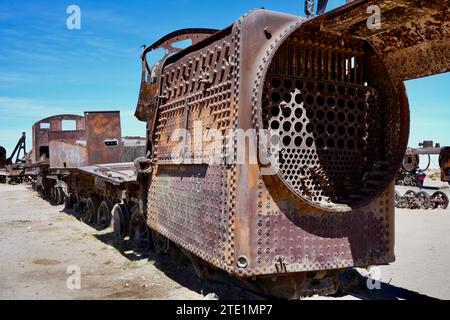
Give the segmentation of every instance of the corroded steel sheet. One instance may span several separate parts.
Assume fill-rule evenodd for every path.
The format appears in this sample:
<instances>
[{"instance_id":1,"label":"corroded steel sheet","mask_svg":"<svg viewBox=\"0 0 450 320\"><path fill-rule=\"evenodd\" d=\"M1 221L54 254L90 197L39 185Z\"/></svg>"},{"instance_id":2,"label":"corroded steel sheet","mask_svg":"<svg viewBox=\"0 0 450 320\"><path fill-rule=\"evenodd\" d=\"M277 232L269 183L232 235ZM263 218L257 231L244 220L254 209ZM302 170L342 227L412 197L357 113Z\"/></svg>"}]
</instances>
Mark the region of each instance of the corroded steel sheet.
<instances>
[{"instance_id":1,"label":"corroded steel sheet","mask_svg":"<svg viewBox=\"0 0 450 320\"><path fill-rule=\"evenodd\" d=\"M121 133L120 111L100 111L98 112L85 112L86 132L86 137L88 153L88 161L90 165L95 164L116 163L120 162L123 149Z\"/></svg>"},{"instance_id":2,"label":"corroded steel sheet","mask_svg":"<svg viewBox=\"0 0 450 320\"><path fill-rule=\"evenodd\" d=\"M89 165L88 154L85 140L79 140L67 139L65 138L60 140L55 139L51 139L49 143L50 153L50 168L76 168Z\"/></svg>"},{"instance_id":3,"label":"corroded steel sheet","mask_svg":"<svg viewBox=\"0 0 450 320\"><path fill-rule=\"evenodd\" d=\"M54 116L41 120L33 125L32 130L32 135L33 144L31 153L32 155L31 163L45 162L50 164L50 159L53 158L51 153L50 144L51 140L78 140L84 139L85 133L85 126L84 117L76 115L57 115L59 116ZM63 130L62 121L75 121L76 125L75 130ZM61 155L59 152L52 155L57 157ZM58 167L61 163L55 163Z\"/></svg>"},{"instance_id":4,"label":"corroded steel sheet","mask_svg":"<svg viewBox=\"0 0 450 320\"><path fill-rule=\"evenodd\" d=\"M0 146L0 168L3 168L8 164L7 153L5 148Z\"/></svg>"},{"instance_id":5,"label":"corroded steel sheet","mask_svg":"<svg viewBox=\"0 0 450 320\"><path fill-rule=\"evenodd\" d=\"M79 168L80 172L91 176L96 177L102 180L110 183L114 185L119 185L126 182L136 182L136 175L134 163L117 163L115 164L102 164L90 166L83 167Z\"/></svg>"},{"instance_id":6,"label":"corroded steel sheet","mask_svg":"<svg viewBox=\"0 0 450 320\"><path fill-rule=\"evenodd\" d=\"M285 14L263 10L250 11L232 25L185 49L165 57L150 70L144 55L158 46L144 50L141 90L136 116L147 123L148 159L153 165L148 197L148 223L150 227L206 262L241 278L262 280L257 284L275 290L283 296L296 296L291 292L316 292L304 283L311 274L322 279L335 276L342 269L392 263L395 259L394 251L395 217L393 181L403 161L409 134L409 106L403 81L450 70L448 5L440 1L363 0L350 3L327 14L308 20ZM238 130L269 133L269 145L257 145L262 154L275 153L280 161L270 168L260 155L249 155L244 163L235 162L238 152L250 152L250 144L239 145ZM221 132L217 149L222 150L219 163L211 164L209 131ZM368 29L369 5L378 5L382 15L381 29Z\"/></svg>"},{"instance_id":7,"label":"corroded steel sheet","mask_svg":"<svg viewBox=\"0 0 450 320\"><path fill-rule=\"evenodd\" d=\"M229 244L228 231L228 220L227 201L228 189L226 181L226 168L217 166L193 165L191 166L160 166L155 174L149 193L149 225L153 228L200 257L216 266L221 267L228 264L227 249Z\"/></svg>"},{"instance_id":8,"label":"corroded steel sheet","mask_svg":"<svg viewBox=\"0 0 450 320\"><path fill-rule=\"evenodd\" d=\"M85 112L85 116L69 115L58 115L41 120L33 125L33 147L27 158L28 164L46 163L51 168L76 168L96 164L127 162L133 161L137 158L145 155L146 149L146 138L136 137L126 137L122 139L121 134L120 111L97 111L95 112ZM63 125L63 121L72 121L76 126L66 130Z\"/></svg>"},{"instance_id":9,"label":"corroded steel sheet","mask_svg":"<svg viewBox=\"0 0 450 320\"><path fill-rule=\"evenodd\" d=\"M331 11L324 15L308 22L311 26L318 26L325 31L366 39L382 59L385 67L389 70L391 77L400 80L407 80L450 71L450 6L448 1L436 0L419 1L415 0L359 0ZM380 8L381 18L381 29L368 29L367 20L374 12L367 7L376 5Z\"/></svg>"},{"instance_id":10,"label":"corroded steel sheet","mask_svg":"<svg viewBox=\"0 0 450 320\"><path fill-rule=\"evenodd\" d=\"M439 159L439 163L441 170L441 181L450 183L450 147L444 147L441 152L440 155Z\"/></svg>"}]
</instances>

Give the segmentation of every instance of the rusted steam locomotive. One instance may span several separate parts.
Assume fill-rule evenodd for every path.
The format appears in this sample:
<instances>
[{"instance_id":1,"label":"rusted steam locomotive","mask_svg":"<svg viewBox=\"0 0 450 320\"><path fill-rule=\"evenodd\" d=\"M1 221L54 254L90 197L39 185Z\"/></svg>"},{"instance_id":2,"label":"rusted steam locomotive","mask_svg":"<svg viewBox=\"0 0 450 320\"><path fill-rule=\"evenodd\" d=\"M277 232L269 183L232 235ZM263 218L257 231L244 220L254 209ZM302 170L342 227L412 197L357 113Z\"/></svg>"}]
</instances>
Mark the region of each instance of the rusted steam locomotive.
<instances>
[{"instance_id":1,"label":"rusted steam locomotive","mask_svg":"<svg viewBox=\"0 0 450 320\"><path fill-rule=\"evenodd\" d=\"M136 117L147 123L146 156L136 160L134 166L97 165L96 158L89 158L88 166L72 172L63 157L68 151L57 154L59 163L46 180L58 173L66 176L50 184L51 191L63 180L67 204L82 207L90 221L112 226L123 236L153 244L158 252L167 252L170 247L178 248L189 257L200 276L208 276L218 270L238 278L255 290L278 297L293 298L314 294L328 294L337 291L339 273L347 268L389 264L394 261L394 179L405 154L409 132L409 108L403 80L450 71L450 28L446 5L439 1L355 1L321 16L308 20L286 14L261 9L252 11L224 30L186 29L173 32L144 49L142 56L142 79ZM379 6L384 17L381 28L369 29L366 25L368 4ZM146 58L148 53L159 48L166 49L166 55L150 68ZM180 50L174 43L192 39L192 45ZM95 140L103 148L110 133ZM123 179L124 170L131 174Z\"/></svg>"},{"instance_id":2,"label":"rusted steam locomotive","mask_svg":"<svg viewBox=\"0 0 450 320\"><path fill-rule=\"evenodd\" d=\"M22 132L22 135L19 139L13 151L9 157L7 156L7 152L4 147L0 146L0 183L11 182L20 182L22 178L21 162L22 164L26 155L26 134Z\"/></svg>"},{"instance_id":3,"label":"rusted steam locomotive","mask_svg":"<svg viewBox=\"0 0 450 320\"><path fill-rule=\"evenodd\" d=\"M393 181L405 153L409 132L409 110L403 80L448 71L449 65L433 53L441 44L411 36L412 32L427 32L434 37L443 34L448 47L448 21L441 20L446 9L436 1L426 2L429 10L426 14L419 2L404 1L400 4L388 1L375 1L384 13L393 17L379 30L369 30L366 25L368 1L358 1L310 21L284 14L263 10L252 11L224 30L216 32L198 29L182 30L169 35L144 50L142 83L136 117L147 122L149 154L147 161L140 162L148 169L148 225L166 241L171 241L199 260L198 264L219 269L242 279L265 293L287 297L336 291L338 272L347 268L387 264L394 261L394 198ZM236 165L237 139L233 132L239 130L271 130L270 141L278 141L280 163L273 175L262 174L266 165L261 162ZM200 132L221 131L222 164L211 165L204 161L205 139L198 145L184 136L180 165L171 161L179 140L170 138L175 130L184 130L195 137L196 122ZM168 54L150 69L145 58L151 50L163 47ZM175 49L172 43L191 38L193 45L183 50ZM413 16L424 24L404 25ZM427 51L431 57L421 60L419 50ZM427 21L441 21L432 27Z\"/></svg>"}]
</instances>

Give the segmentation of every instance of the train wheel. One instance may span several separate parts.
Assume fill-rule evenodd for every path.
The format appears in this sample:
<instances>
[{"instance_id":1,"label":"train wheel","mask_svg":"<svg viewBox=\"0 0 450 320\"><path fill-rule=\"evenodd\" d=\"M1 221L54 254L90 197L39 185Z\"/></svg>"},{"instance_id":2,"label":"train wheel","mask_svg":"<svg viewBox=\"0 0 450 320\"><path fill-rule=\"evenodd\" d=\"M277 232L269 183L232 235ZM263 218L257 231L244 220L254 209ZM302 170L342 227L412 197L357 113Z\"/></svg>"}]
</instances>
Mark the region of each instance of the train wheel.
<instances>
[{"instance_id":1,"label":"train wheel","mask_svg":"<svg viewBox=\"0 0 450 320\"><path fill-rule=\"evenodd\" d=\"M404 194L403 199L405 203L405 208L411 209L415 209L419 207L417 203L416 192L413 191L413 190L409 190Z\"/></svg>"},{"instance_id":2,"label":"train wheel","mask_svg":"<svg viewBox=\"0 0 450 320\"><path fill-rule=\"evenodd\" d=\"M153 230L152 231L152 238L154 247L157 254L168 254L170 248L170 244L169 239L157 232Z\"/></svg>"},{"instance_id":3,"label":"train wheel","mask_svg":"<svg viewBox=\"0 0 450 320\"><path fill-rule=\"evenodd\" d=\"M449 204L449 200L448 196L444 193L440 191L436 191L431 197L431 201L435 209L437 208L442 209L447 209L447 208Z\"/></svg>"},{"instance_id":4,"label":"train wheel","mask_svg":"<svg viewBox=\"0 0 450 320\"><path fill-rule=\"evenodd\" d=\"M69 193L69 194L65 196L64 201L65 208L66 210L70 210L74 208L74 205L77 203L76 198L73 193Z\"/></svg>"},{"instance_id":5,"label":"train wheel","mask_svg":"<svg viewBox=\"0 0 450 320\"><path fill-rule=\"evenodd\" d=\"M64 187L58 186L55 191L56 199L56 204L59 205L63 205L64 203L65 196L65 192L63 188Z\"/></svg>"},{"instance_id":6,"label":"train wheel","mask_svg":"<svg viewBox=\"0 0 450 320\"><path fill-rule=\"evenodd\" d=\"M139 212L139 206L134 206L130 222L130 230L129 235L134 244L137 248L147 250L151 249L152 245L151 232L147 224L145 214Z\"/></svg>"},{"instance_id":7,"label":"train wheel","mask_svg":"<svg viewBox=\"0 0 450 320\"><path fill-rule=\"evenodd\" d=\"M399 207L399 203L400 203L401 196L399 192L395 191L394 199L395 205L395 207Z\"/></svg>"},{"instance_id":8,"label":"train wheel","mask_svg":"<svg viewBox=\"0 0 450 320\"><path fill-rule=\"evenodd\" d=\"M43 185L39 185L35 188L38 190L36 190L39 196L44 199L45 197L45 191L43 187L41 186Z\"/></svg>"},{"instance_id":9,"label":"train wheel","mask_svg":"<svg viewBox=\"0 0 450 320\"><path fill-rule=\"evenodd\" d=\"M55 205L57 200L56 199L56 190L55 186L52 186L50 189L50 199L49 199L51 204L54 205Z\"/></svg>"},{"instance_id":10,"label":"train wheel","mask_svg":"<svg viewBox=\"0 0 450 320\"><path fill-rule=\"evenodd\" d=\"M128 235L129 229L129 212L127 206L124 204L116 204L113 209L112 212L112 220L111 224L114 234L119 237L124 238Z\"/></svg>"},{"instance_id":11,"label":"train wheel","mask_svg":"<svg viewBox=\"0 0 450 320\"><path fill-rule=\"evenodd\" d=\"M405 176L403 180L405 186L416 186L416 182L413 176L409 174Z\"/></svg>"},{"instance_id":12,"label":"train wheel","mask_svg":"<svg viewBox=\"0 0 450 320\"><path fill-rule=\"evenodd\" d=\"M64 206L66 210L71 210L73 208L73 204L71 202L70 195L69 195L65 197L64 202Z\"/></svg>"},{"instance_id":13,"label":"train wheel","mask_svg":"<svg viewBox=\"0 0 450 320\"><path fill-rule=\"evenodd\" d=\"M78 196L74 194L72 194L72 198L73 197L71 201L73 204L73 209L75 214L83 216L84 214L84 208L86 203L83 199Z\"/></svg>"},{"instance_id":14,"label":"train wheel","mask_svg":"<svg viewBox=\"0 0 450 320\"><path fill-rule=\"evenodd\" d=\"M87 201L86 205L84 208L84 217L86 222L92 224L94 224L97 216L97 212L99 207L99 202L96 196L92 197L89 197Z\"/></svg>"},{"instance_id":15,"label":"train wheel","mask_svg":"<svg viewBox=\"0 0 450 320\"><path fill-rule=\"evenodd\" d=\"M422 191L422 192L417 193L416 197L418 201L418 204L421 209L429 209L432 207L430 195L427 193Z\"/></svg>"},{"instance_id":16,"label":"train wheel","mask_svg":"<svg viewBox=\"0 0 450 320\"><path fill-rule=\"evenodd\" d=\"M395 194L395 207L398 208L406 208L408 205L408 203L405 197L402 197L399 192L396 191Z\"/></svg>"},{"instance_id":17,"label":"train wheel","mask_svg":"<svg viewBox=\"0 0 450 320\"><path fill-rule=\"evenodd\" d=\"M113 206L112 202L108 199L103 201L102 201L99 207L97 214L97 224L99 228L104 229L105 229L111 226L112 216L112 212Z\"/></svg>"},{"instance_id":18,"label":"train wheel","mask_svg":"<svg viewBox=\"0 0 450 320\"><path fill-rule=\"evenodd\" d=\"M416 192L412 190L408 190L404 195L406 197L416 197Z\"/></svg>"}]
</instances>

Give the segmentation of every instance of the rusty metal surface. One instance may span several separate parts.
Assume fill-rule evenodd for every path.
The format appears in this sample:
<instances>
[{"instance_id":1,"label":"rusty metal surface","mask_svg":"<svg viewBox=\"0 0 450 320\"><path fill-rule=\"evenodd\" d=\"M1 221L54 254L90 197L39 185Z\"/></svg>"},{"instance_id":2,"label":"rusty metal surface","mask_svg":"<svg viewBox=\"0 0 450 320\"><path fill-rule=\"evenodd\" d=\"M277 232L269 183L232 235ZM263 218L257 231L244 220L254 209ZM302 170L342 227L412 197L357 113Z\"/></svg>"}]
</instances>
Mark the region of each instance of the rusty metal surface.
<instances>
[{"instance_id":1,"label":"rusty metal surface","mask_svg":"<svg viewBox=\"0 0 450 320\"><path fill-rule=\"evenodd\" d=\"M136 177L133 163L117 164L127 159L134 162L134 156L140 156L146 153L145 138L137 137L129 137L122 140L121 136L120 113L115 111L102 111L100 112L85 112L85 116L64 115L51 117L40 121L33 126L34 139L32 152L28 155L27 163L22 166L24 170L19 174L31 178L34 188L39 189L45 197L50 197L55 185L63 184L65 192L80 197L88 197L92 194L117 201L122 201L122 190L127 189L135 198L139 186L131 187L127 184L136 184ZM76 122L75 130L63 130L62 120L71 120ZM49 157L42 157L35 163L36 155L44 148ZM106 167L102 165L106 163L112 163ZM41 126L42 122L48 126Z\"/></svg>"},{"instance_id":2,"label":"rusty metal surface","mask_svg":"<svg viewBox=\"0 0 450 320\"><path fill-rule=\"evenodd\" d=\"M394 261L394 221L393 180L403 158L409 131L409 112L405 89L394 70L386 69L386 62L365 38L328 32L312 20L307 23L298 17L262 10L255 10L242 17L232 26L160 63L161 69L154 80L152 112L142 119L147 120L155 167L149 183L148 220L150 227L209 263L230 273L243 277L271 275L288 276L294 273L384 264ZM276 129L282 144L282 167L276 176L262 176L260 164L236 164L210 165L197 153L183 154L185 160L200 160L201 164L176 166L172 162L172 153L179 141L171 141L170 136L177 129L186 129L193 134L195 120L201 120L203 132L212 128L226 132L230 129ZM228 135L221 146L229 157L236 153L236 137ZM150 97L141 95L137 109ZM199 149L203 151L207 145L203 142ZM195 150L190 141L187 146Z\"/></svg>"},{"instance_id":3,"label":"rusty metal surface","mask_svg":"<svg viewBox=\"0 0 450 320\"><path fill-rule=\"evenodd\" d=\"M386 264L394 262L394 187L392 182L403 160L409 133L409 109L403 80L450 70L448 7L432 0L427 7L422 1L360 0L308 21L291 15L264 10L255 10L244 15L230 27L220 31L205 29L185 29L167 35L143 51L141 88L136 113L138 119L147 123L146 147L141 139L121 138L120 112L86 112L84 117L67 115L46 118L33 126L33 147L30 166L14 169L40 173L49 188L62 176L71 178L69 186L78 196L127 201L134 207L148 205L147 223L150 227L205 262L249 281L259 279L264 292L289 297L298 297L300 293L332 292L336 285L337 274L341 269ZM239 145L236 129L261 131L271 129L270 141L280 142L280 163L272 175L264 174L266 167L256 155L257 163L236 163ZM382 29L369 31L365 26L368 4L379 4L385 17ZM213 130L223 134L216 149L221 151L221 164L210 164L208 143L202 134ZM143 154L147 181L138 186L135 163L118 163ZM170 138L178 129L185 129L180 157L186 164L174 164L173 156L181 141ZM147 65L146 54L157 48L164 48L167 54L151 68ZM62 132L61 120L77 120L76 131ZM185 49L176 48L173 43L190 38L193 44ZM322 290L309 287L315 278L323 282ZM148 202L138 199L145 187L148 191ZM130 186L124 199L124 185ZM49 123L49 129L42 128L41 123Z\"/></svg>"},{"instance_id":4,"label":"rusty metal surface","mask_svg":"<svg viewBox=\"0 0 450 320\"><path fill-rule=\"evenodd\" d=\"M27 153L26 152L26 134L23 132L12 152L8 158L6 149L0 146L0 168L4 168L9 165L13 164L17 164L26 162Z\"/></svg>"},{"instance_id":5,"label":"rusty metal surface","mask_svg":"<svg viewBox=\"0 0 450 320\"><path fill-rule=\"evenodd\" d=\"M444 147L441 152L440 155L439 159L439 163L441 170L441 181L450 183L450 147Z\"/></svg>"},{"instance_id":6,"label":"rusty metal surface","mask_svg":"<svg viewBox=\"0 0 450 320\"><path fill-rule=\"evenodd\" d=\"M212 34L216 33L218 30L214 29L198 28L188 28L184 29L177 30L166 35L156 41L151 45L145 48L142 55L145 55L149 52L158 48L164 48L168 50L174 50L171 52L177 52L179 48L174 48L171 44L184 40L192 39L192 45L193 45L203 40Z\"/></svg>"},{"instance_id":7,"label":"rusty metal surface","mask_svg":"<svg viewBox=\"0 0 450 320\"><path fill-rule=\"evenodd\" d=\"M221 130L229 128L230 122L231 94L232 88L231 75L233 68L229 62L231 51L231 35L226 36L214 42L199 52L192 53L182 57L177 63L165 67L161 79L162 86L161 93L165 97L160 105L154 141L154 156L159 164L171 163L173 147L179 143L170 139L175 129L186 129L193 133L196 120L202 120L202 132L213 129ZM194 150L193 142L196 137L192 137L189 147ZM188 158L193 159L199 156L192 152Z\"/></svg>"},{"instance_id":8,"label":"rusty metal surface","mask_svg":"<svg viewBox=\"0 0 450 320\"><path fill-rule=\"evenodd\" d=\"M405 157L403 161L401 169L407 172L412 172L418 169L419 163L420 160L418 155L416 154L415 153L413 148L408 148L405 154Z\"/></svg>"},{"instance_id":9,"label":"rusty metal surface","mask_svg":"<svg viewBox=\"0 0 450 320\"><path fill-rule=\"evenodd\" d=\"M23 164L9 164L11 165L7 165L5 169L8 177L11 178L20 178L24 176L24 173L25 169Z\"/></svg>"},{"instance_id":10,"label":"rusty metal surface","mask_svg":"<svg viewBox=\"0 0 450 320\"><path fill-rule=\"evenodd\" d=\"M430 140L426 140L421 143L419 143L419 148L414 149L414 153L418 155L438 155L441 153L442 149L439 143L434 144L434 142Z\"/></svg>"},{"instance_id":11,"label":"rusty metal surface","mask_svg":"<svg viewBox=\"0 0 450 320\"><path fill-rule=\"evenodd\" d=\"M134 163L117 163L115 164L110 164L96 165L78 168L81 173L82 173L97 177L114 185L119 185L126 182L136 182L136 175Z\"/></svg>"},{"instance_id":12,"label":"rusty metal surface","mask_svg":"<svg viewBox=\"0 0 450 320\"><path fill-rule=\"evenodd\" d=\"M450 7L448 1L434 0L421 1L415 0L359 0L329 12L308 22L311 26L318 27L323 31L332 32L344 36L355 36L366 40L381 57L385 66L389 71L394 80L407 80L450 71ZM381 10L381 28L369 30L366 25L367 19L371 14L367 12L367 7L376 4Z\"/></svg>"},{"instance_id":13,"label":"rusty metal surface","mask_svg":"<svg viewBox=\"0 0 450 320\"><path fill-rule=\"evenodd\" d=\"M301 40L287 40L273 59L264 87L263 114L263 128L278 131L271 137L282 146L281 152L280 177L295 193L318 206L336 209L337 204L353 208L373 197L372 188L381 184L390 164L385 153L389 147L392 153L399 145L383 146L383 141L387 135L400 136L399 128L392 127L394 132L387 132L387 128L382 125L382 118L396 119L396 105L380 104L378 91L368 83L370 75L366 74L362 61L369 58L363 55L363 43L349 44L345 47L340 47L337 39L327 39L323 36L319 41L313 41L312 36L300 33L290 36ZM282 60L290 55L297 57L292 66ZM353 58L356 68L346 67ZM376 175L371 173L378 171Z\"/></svg>"},{"instance_id":14,"label":"rusty metal surface","mask_svg":"<svg viewBox=\"0 0 450 320\"><path fill-rule=\"evenodd\" d=\"M146 142L146 138L142 137L122 137L123 146L123 150L120 162L133 162L137 159L141 157L145 157L147 149Z\"/></svg>"},{"instance_id":15,"label":"rusty metal surface","mask_svg":"<svg viewBox=\"0 0 450 320\"><path fill-rule=\"evenodd\" d=\"M64 115L44 119L33 126L33 148L28 157L28 165L7 166L8 176L32 175L48 191L65 178L68 186L80 198L99 198L117 202L124 201L135 210L148 206L147 224L153 229L203 261L249 282L259 280L258 286L264 292L286 297L297 297L301 294L328 293L336 289L337 275L342 269L392 263L395 259L394 250L395 218L393 180L402 163L409 133L409 108L403 81L450 70L450 24L448 3L439 1L387 0L358 0L311 20L265 10L254 10L244 15L230 27L220 31L208 29L183 29L164 36L142 52L142 78L136 117L147 124L147 138L121 137L120 113L116 111L86 112L84 116ZM280 145L280 162L271 175L264 174L266 167L256 155L257 163L235 163L238 149L250 147L239 145L236 129L261 131L271 130L270 142ZM223 135L215 151L221 150L221 164L210 164L209 144L203 133L217 130ZM366 27L368 5L379 5L382 15L382 29L370 30ZM174 164L173 156L181 141L170 138L178 129L185 129L180 157L186 164ZM156 48L166 49L166 55L150 68L145 55ZM448 150L444 147L440 160L443 178L448 180L450 161ZM62 131L63 120L76 120L76 130ZM175 48L175 42L191 39L193 44L185 49ZM143 157L138 178L133 159ZM310 285L316 280L322 281L320 290ZM141 198L148 187L148 202ZM270 145L263 152L274 151Z\"/></svg>"},{"instance_id":16,"label":"rusty metal surface","mask_svg":"<svg viewBox=\"0 0 450 320\"><path fill-rule=\"evenodd\" d=\"M424 141L420 143L418 148L409 148L407 149L400 169L396 178L396 184L410 186L420 186L419 176L425 175L425 172L430 168L431 162L431 155L439 155L439 163L443 182L448 181L448 167L450 167L446 162L449 160L445 150L449 147L443 147L438 143L434 144L434 141ZM428 155L428 165L420 167L420 155Z\"/></svg>"},{"instance_id":17,"label":"rusty metal surface","mask_svg":"<svg viewBox=\"0 0 450 320\"><path fill-rule=\"evenodd\" d=\"M239 219L236 235L236 256L245 257L248 262L247 268L237 268L237 272L243 276L333 269L369 265L374 261L378 264L393 262L393 221L394 209L388 189L392 189L392 181L403 157L409 130L408 106L403 85L392 80L375 53L355 39L350 37L344 40L331 34L321 32L290 16L262 11L244 21L241 52L242 57L240 83L240 126L264 128L269 124L263 110L280 106L275 102L263 98L270 89L275 74L283 88L282 97L289 101L280 113L291 111L286 119L277 118L291 125L289 129L280 123L280 135L292 137L282 147L282 154L292 150L300 151L298 158L291 152L287 167L276 176L261 176L258 166L238 166L237 210ZM297 134L294 124L303 122L303 128ZM305 186L291 187L301 179L305 179ZM330 198L323 202L319 198L328 193ZM303 138L302 144L294 145L297 137ZM371 222L371 230L365 230L366 222ZM296 94L301 94L302 101L295 101ZM301 109L302 115L295 115L296 109ZM297 81L303 82L302 86L295 87ZM252 106L251 116L246 108ZM360 187L351 189L354 182ZM255 224L261 229L255 233ZM271 36L267 39L267 28ZM255 49L255 43L261 44Z\"/></svg>"},{"instance_id":18,"label":"rusty metal surface","mask_svg":"<svg viewBox=\"0 0 450 320\"><path fill-rule=\"evenodd\" d=\"M116 163L120 162L123 150L122 145L120 114L119 111L101 111L97 112L85 112L86 132L86 137L88 156L88 164L95 164Z\"/></svg>"},{"instance_id":19,"label":"rusty metal surface","mask_svg":"<svg viewBox=\"0 0 450 320\"><path fill-rule=\"evenodd\" d=\"M226 249L229 241L227 234L228 213L225 209L227 198L228 188L226 182L226 168L218 166L194 165L190 166L160 166L154 175L149 192L149 226L166 236L198 256L218 267L222 267L227 264Z\"/></svg>"},{"instance_id":20,"label":"rusty metal surface","mask_svg":"<svg viewBox=\"0 0 450 320\"><path fill-rule=\"evenodd\" d=\"M184 55L182 50L180 60L164 67L157 82L161 87L154 92L164 98L157 99L159 106L158 119L151 119L156 113L148 114L149 127L154 128L154 132L150 132L153 144L152 157L158 165L154 172L149 192L149 209L148 222L151 227L216 266L222 268L230 266L229 215L228 205L229 189L228 180L230 169L224 166L171 166L171 150L175 144L168 139L176 128L186 128L192 131L195 120L203 119L203 130L214 128L220 130L228 129L232 121L231 117L232 79L237 73L233 65L236 41L232 36L230 29L212 38L205 47L198 43L199 51L188 52ZM193 153L188 156L191 160L199 156ZM140 103L148 98L140 95Z\"/></svg>"},{"instance_id":21,"label":"rusty metal surface","mask_svg":"<svg viewBox=\"0 0 450 320\"><path fill-rule=\"evenodd\" d=\"M242 248L241 254L246 255L254 268L249 274L259 274L338 269L359 266L377 265L391 263L394 259L393 244L394 210L392 198L393 186L389 187L382 196L377 198L368 206L345 214L333 213L325 213L319 210L312 210L300 203L296 203L284 190L274 188L266 189L261 179L258 183L258 197L250 228L250 245ZM273 198L275 191L278 196Z\"/></svg>"},{"instance_id":22,"label":"rusty metal surface","mask_svg":"<svg viewBox=\"0 0 450 320\"><path fill-rule=\"evenodd\" d=\"M28 163L24 165L24 174L28 176L36 177L43 174L44 170L48 169L48 165L46 164L30 164Z\"/></svg>"},{"instance_id":23,"label":"rusty metal surface","mask_svg":"<svg viewBox=\"0 0 450 320\"><path fill-rule=\"evenodd\" d=\"M7 158L7 152L5 148L1 146L0 147L0 168L4 168L8 163Z\"/></svg>"},{"instance_id":24,"label":"rusty metal surface","mask_svg":"<svg viewBox=\"0 0 450 320\"><path fill-rule=\"evenodd\" d=\"M48 164L51 168L76 168L96 164L127 162L133 161L137 158L145 155L146 147L145 143L146 139L139 137L126 137L122 140L121 134L120 111L99 111L97 112L85 112L85 116L71 115L60 115L47 118L38 122L33 125L33 147L27 158L30 164L44 163ZM76 121L76 126L75 130L63 130L62 121Z\"/></svg>"},{"instance_id":25,"label":"rusty metal surface","mask_svg":"<svg viewBox=\"0 0 450 320\"><path fill-rule=\"evenodd\" d=\"M73 115L57 115L39 121L34 124L32 128L32 140L33 142L31 154L32 156L30 160L33 163L45 162L50 164L53 158L53 157L58 158L62 155L59 149L52 153L50 146L51 141L62 140L66 140L74 141L84 139L85 131L85 124L83 116ZM62 121L76 121L76 131L62 131ZM62 167L64 165L59 161L53 163L53 165Z\"/></svg>"},{"instance_id":26,"label":"rusty metal surface","mask_svg":"<svg viewBox=\"0 0 450 320\"><path fill-rule=\"evenodd\" d=\"M88 154L86 146L86 140L61 139L63 140L51 140L49 144L50 152L50 168L76 168L88 165Z\"/></svg>"},{"instance_id":27,"label":"rusty metal surface","mask_svg":"<svg viewBox=\"0 0 450 320\"><path fill-rule=\"evenodd\" d=\"M2 165L0 162L0 183L3 183L7 182L6 179L8 175L8 173L6 167L2 167L1 165Z\"/></svg>"},{"instance_id":28,"label":"rusty metal surface","mask_svg":"<svg viewBox=\"0 0 450 320\"><path fill-rule=\"evenodd\" d=\"M135 114L136 118L142 121L147 121L150 116L151 116L152 108L154 109L158 101L158 85L153 77L161 71L162 64L158 62L150 68L146 59L146 55L153 50L160 48L165 49L165 54L161 61L163 61L170 56L183 50L173 46L174 43L185 40L192 40L192 46L204 40L218 31L214 29L192 28L189 29L183 29L175 31L163 37L144 49L141 56L142 60L142 77L138 105Z\"/></svg>"}]
</instances>

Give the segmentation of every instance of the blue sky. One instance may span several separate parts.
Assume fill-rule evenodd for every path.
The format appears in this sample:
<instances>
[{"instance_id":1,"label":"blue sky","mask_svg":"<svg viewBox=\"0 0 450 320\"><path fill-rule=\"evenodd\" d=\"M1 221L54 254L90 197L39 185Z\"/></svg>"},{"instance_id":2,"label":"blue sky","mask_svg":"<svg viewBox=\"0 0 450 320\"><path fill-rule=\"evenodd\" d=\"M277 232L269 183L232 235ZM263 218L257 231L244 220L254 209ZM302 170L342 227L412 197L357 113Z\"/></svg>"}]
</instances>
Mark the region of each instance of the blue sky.
<instances>
[{"instance_id":1,"label":"blue sky","mask_svg":"<svg viewBox=\"0 0 450 320\"><path fill-rule=\"evenodd\" d=\"M224 0L220 1L190 0L159 1L145 0L122 1L28 0L16 1L0 0L0 145L5 146L10 153L22 131L28 132L28 148L31 143L30 129L33 123L47 116L63 113L73 113L80 114L84 111L97 110L121 110L123 135L145 135L145 125L133 118L140 81L140 46L154 41L173 30L189 27L223 28L231 24L242 14L252 9L262 7L303 16L303 1L285 0ZM432 139L444 145L450 145L450 73L407 83L412 116L410 146L416 146L423 138ZM73 4L81 6L81 30L68 30L66 26L66 8ZM344 1L330 0L329 9L341 5Z\"/></svg>"}]
</instances>

